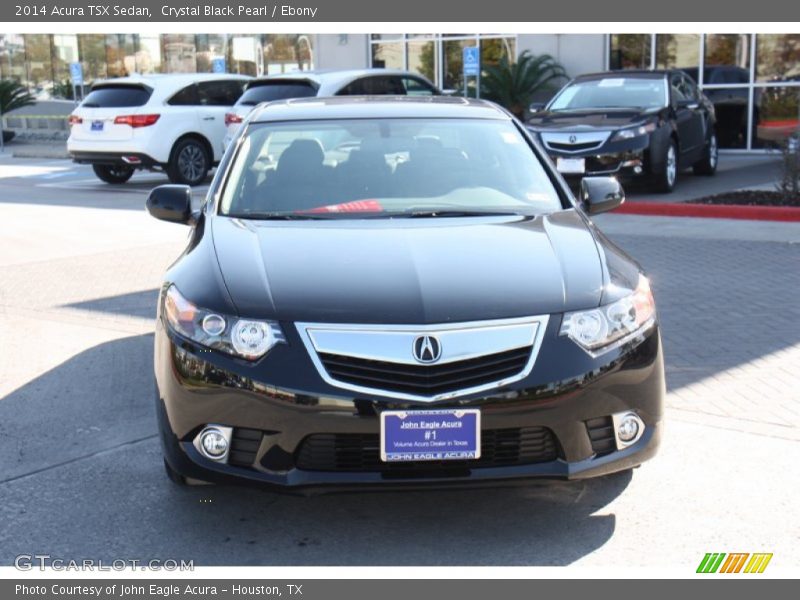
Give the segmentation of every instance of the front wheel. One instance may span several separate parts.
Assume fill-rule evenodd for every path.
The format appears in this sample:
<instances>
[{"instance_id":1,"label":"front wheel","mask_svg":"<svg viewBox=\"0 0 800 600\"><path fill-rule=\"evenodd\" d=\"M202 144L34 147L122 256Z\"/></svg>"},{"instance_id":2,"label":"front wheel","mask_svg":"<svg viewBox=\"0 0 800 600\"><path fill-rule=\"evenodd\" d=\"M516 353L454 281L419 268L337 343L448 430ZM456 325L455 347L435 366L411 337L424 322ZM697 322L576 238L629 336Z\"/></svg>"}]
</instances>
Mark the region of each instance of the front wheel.
<instances>
[{"instance_id":1,"label":"front wheel","mask_svg":"<svg viewBox=\"0 0 800 600\"><path fill-rule=\"evenodd\" d=\"M697 175L702 175L711 176L715 174L718 161L718 143L716 134L712 133L706 145L704 156L702 159L693 165L693 172Z\"/></svg>"},{"instance_id":2,"label":"front wheel","mask_svg":"<svg viewBox=\"0 0 800 600\"><path fill-rule=\"evenodd\" d=\"M134 169L130 167L122 165L93 165L92 167L95 174L100 180L110 184L122 184L128 181L132 176L134 172Z\"/></svg>"},{"instance_id":3,"label":"front wheel","mask_svg":"<svg viewBox=\"0 0 800 600\"><path fill-rule=\"evenodd\" d=\"M199 185L204 181L210 169L210 159L204 145L199 139L187 138L178 142L173 150L169 163L166 169L168 177L172 183L194 186Z\"/></svg>"},{"instance_id":4,"label":"front wheel","mask_svg":"<svg viewBox=\"0 0 800 600\"><path fill-rule=\"evenodd\" d=\"M674 140L671 140L665 154L661 165L658 171L653 175L653 186L655 190L661 193L672 193L677 179L678 167L678 162L677 147Z\"/></svg>"}]
</instances>

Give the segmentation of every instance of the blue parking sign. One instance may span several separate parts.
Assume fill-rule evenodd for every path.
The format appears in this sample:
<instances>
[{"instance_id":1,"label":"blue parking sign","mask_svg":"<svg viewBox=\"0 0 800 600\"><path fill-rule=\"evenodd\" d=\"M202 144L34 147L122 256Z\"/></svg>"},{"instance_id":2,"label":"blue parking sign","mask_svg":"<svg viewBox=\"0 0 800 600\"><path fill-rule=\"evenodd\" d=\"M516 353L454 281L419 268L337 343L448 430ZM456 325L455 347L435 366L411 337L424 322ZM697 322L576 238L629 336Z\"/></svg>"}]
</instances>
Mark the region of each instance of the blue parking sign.
<instances>
[{"instance_id":1,"label":"blue parking sign","mask_svg":"<svg viewBox=\"0 0 800 600\"><path fill-rule=\"evenodd\" d=\"M478 77L480 69L480 54L479 47L474 46L472 47L463 47L463 74L465 77L472 76Z\"/></svg>"},{"instance_id":2,"label":"blue parking sign","mask_svg":"<svg viewBox=\"0 0 800 600\"><path fill-rule=\"evenodd\" d=\"M225 58L214 58L212 61L212 73L226 73L226 63Z\"/></svg>"},{"instance_id":3,"label":"blue parking sign","mask_svg":"<svg viewBox=\"0 0 800 600\"><path fill-rule=\"evenodd\" d=\"M69 68L71 81L73 86L79 86L83 85L83 75L82 64L79 62L73 62L69 64Z\"/></svg>"}]
</instances>

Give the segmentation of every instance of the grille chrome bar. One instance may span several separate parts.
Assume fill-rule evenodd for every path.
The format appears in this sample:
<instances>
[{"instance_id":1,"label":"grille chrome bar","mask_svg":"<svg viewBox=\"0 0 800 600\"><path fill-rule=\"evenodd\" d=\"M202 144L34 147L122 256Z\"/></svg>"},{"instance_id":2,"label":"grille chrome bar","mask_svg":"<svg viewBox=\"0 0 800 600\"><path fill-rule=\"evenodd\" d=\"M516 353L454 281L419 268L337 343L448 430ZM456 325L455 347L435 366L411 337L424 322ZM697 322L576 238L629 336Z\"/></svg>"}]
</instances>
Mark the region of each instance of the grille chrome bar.
<instances>
[{"instance_id":1,"label":"grille chrome bar","mask_svg":"<svg viewBox=\"0 0 800 600\"><path fill-rule=\"evenodd\" d=\"M498 388L520 380L529 375L535 362L547 326L549 315L524 318L437 325L380 325L296 323L299 334L320 376L332 386L360 393L421 402L430 402L448 399ZM423 335L436 336L441 346L441 357L435 363L423 364L414 359L412 349L416 338Z\"/></svg>"}]
</instances>

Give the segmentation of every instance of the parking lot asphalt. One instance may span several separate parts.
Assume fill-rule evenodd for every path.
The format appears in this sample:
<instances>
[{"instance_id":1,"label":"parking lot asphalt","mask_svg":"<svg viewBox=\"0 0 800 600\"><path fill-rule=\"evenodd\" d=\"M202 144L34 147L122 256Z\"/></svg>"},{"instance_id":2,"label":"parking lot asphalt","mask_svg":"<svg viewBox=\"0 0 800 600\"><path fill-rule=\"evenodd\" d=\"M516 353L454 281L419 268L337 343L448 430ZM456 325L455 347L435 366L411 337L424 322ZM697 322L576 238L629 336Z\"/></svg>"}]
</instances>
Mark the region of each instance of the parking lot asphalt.
<instances>
[{"instance_id":1,"label":"parking lot asphalt","mask_svg":"<svg viewBox=\"0 0 800 600\"><path fill-rule=\"evenodd\" d=\"M152 398L152 334L156 292L163 271L184 247L187 229L151 220L142 208L147 191L164 177L137 175L129 185L117 188L94 181L90 170L57 160L0 159L0 564L11 564L17 554L46 553L63 559L193 559L197 565L558 565L671 567L690 575L706 552L773 552L771 572L800 563L800 509L795 497L800 484L797 460L800 441L800 225L601 214L596 221L613 240L637 257L651 276L662 322L668 385L666 431L660 455L632 473L581 482L542 481L515 488L344 494L300 498L235 486L174 487L163 475Z\"/></svg>"}]
</instances>

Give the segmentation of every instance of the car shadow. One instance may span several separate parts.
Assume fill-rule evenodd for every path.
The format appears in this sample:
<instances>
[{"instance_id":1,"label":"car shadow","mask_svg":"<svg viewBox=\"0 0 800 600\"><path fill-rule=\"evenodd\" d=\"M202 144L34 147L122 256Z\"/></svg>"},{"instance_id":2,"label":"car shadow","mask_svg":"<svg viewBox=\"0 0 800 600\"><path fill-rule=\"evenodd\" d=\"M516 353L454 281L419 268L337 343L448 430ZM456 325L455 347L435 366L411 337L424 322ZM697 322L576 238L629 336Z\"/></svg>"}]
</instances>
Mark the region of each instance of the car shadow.
<instances>
[{"instance_id":1,"label":"car shadow","mask_svg":"<svg viewBox=\"0 0 800 600\"><path fill-rule=\"evenodd\" d=\"M353 565L432 564L560 565L572 563L606 543L615 534L615 514L598 512L627 488L631 480L630 472L585 482L535 481L520 487L508 487L294 496L235 485L180 487L169 481L164 473L156 429L152 366L152 334L105 342L75 356L0 399L0 494L5 499L0 505L0 564L10 564L15 555L35 548L63 558L151 558L155 556L190 559L199 565Z\"/></svg>"}]
</instances>

